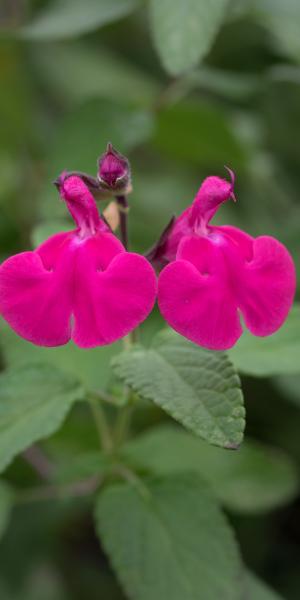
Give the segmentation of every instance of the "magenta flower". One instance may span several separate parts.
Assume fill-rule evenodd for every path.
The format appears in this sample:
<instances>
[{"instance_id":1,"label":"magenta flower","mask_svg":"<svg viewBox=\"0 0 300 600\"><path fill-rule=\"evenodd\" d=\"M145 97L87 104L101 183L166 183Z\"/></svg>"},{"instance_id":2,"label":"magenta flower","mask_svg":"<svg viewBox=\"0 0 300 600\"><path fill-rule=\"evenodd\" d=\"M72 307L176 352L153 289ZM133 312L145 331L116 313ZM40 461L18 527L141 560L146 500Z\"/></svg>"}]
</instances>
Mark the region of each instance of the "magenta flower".
<instances>
[{"instance_id":1,"label":"magenta flower","mask_svg":"<svg viewBox=\"0 0 300 600\"><path fill-rule=\"evenodd\" d=\"M154 305L156 293L156 279L153 269L145 258L137 254L126 252L122 244L110 231L107 225L101 220L93 197L79 176L63 174L59 180L60 193L77 226L76 230L52 236L34 251L20 253L6 260L0 267L0 310L3 317L19 335L38 345L55 346L65 344L71 339L80 347L85 348L112 343L127 334L146 318Z\"/></svg>"},{"instance_id":2,"label":"magenta flower","mask_svg":"<svg viewBox=\"0 0 300 600\"><path fill-rule=\"evenodd\" d=\"M194 342L209 349L224 350L233 346L242 334L240 314L251 333L258 336L266 336L272 334L282 325L288 314L294 297L296 281L294 264L286 248L277 240L268 236L254 238L237 228L230 226L213 226L209 223L220 205L231 197L235 199L233 193L234 176L230 170L231 183L217 177L207 177L201 186L192 205L183 212L173 225L166 239L160 244L156 253L156 259L162 262L171 261L160 273L158 288L158 300L161 313L172 328Z\"/></svg>"}]
</instances>

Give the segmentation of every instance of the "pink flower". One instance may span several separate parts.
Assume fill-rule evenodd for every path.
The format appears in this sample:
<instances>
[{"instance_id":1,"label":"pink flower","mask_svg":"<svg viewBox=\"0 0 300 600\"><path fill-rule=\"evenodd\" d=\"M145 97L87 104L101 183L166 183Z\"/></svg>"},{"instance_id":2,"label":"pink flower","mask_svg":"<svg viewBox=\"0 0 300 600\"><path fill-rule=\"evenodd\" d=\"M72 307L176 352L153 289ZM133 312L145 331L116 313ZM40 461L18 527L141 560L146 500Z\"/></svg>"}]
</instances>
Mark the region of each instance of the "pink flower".
<instances>
[{"instance_id":1,"label":"pink flower","mask_svg":"<svg viewBox=\"0 0 300 600\"><path fill-rule=\"evenodd\" d=\"M76 230L52 236L34 251L20 253L6 260L0 267L0 310L3 317L19 335L38 345L55 346L65 344L71 339L80 347L85 348L112 343L127 334L146 318L154 305L156 293L156 279L153 269L145 258L137 254L126 252L122 244L110 231L107 225L101 220L93 197L79 176L63 174L59 180L60 193L77 226Z\"/></svg>"},{"instance_id":2,"label":"pink flower","mask_svg":"<svg viewBox=\"0 0 300 600\"><path fill-rule=\"evenodd\" d=\"M237 228L230 226L213 226L208 224L220 205L231 197L235 199L233 193L234 176L230 170L231 182L215 177L207 177L201 186L192 205L183 212L173 225L167 237L160 246L156 258L162 262L171 261L160 273L158 288L158 299L160 310L169 325L182 335L205 348L216 350L224 350L233 346L242 334L240 312L243 317L245 324L252 334L259 336L266 336L272 334L283 324L291 307L295 291L296 281L294 264L286 248L277 240L268 236L254 238Z\"/></svg>"}]
</instances>

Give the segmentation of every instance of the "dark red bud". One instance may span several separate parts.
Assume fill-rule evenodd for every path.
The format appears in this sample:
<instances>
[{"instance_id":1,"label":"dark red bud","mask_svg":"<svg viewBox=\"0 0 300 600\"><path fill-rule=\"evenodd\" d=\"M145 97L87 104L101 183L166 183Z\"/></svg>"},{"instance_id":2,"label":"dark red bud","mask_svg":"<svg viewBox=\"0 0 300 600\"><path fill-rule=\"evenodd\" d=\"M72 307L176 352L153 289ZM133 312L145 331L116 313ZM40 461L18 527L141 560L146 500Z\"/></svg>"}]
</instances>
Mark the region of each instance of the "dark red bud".
<instances>
[{"instance_id":1,"label":"dark red bud","mask_svg":"<svg viewBox=\"0 0 300 600\"><path fill-rule=\"evenodd\" d=\"M108 143L106 151L99 159L98 164L98 178L100 186L105 189L119 194L130 191L130 168L128 160L114 149L111 143Z\"/></svg>"}]
</instances>

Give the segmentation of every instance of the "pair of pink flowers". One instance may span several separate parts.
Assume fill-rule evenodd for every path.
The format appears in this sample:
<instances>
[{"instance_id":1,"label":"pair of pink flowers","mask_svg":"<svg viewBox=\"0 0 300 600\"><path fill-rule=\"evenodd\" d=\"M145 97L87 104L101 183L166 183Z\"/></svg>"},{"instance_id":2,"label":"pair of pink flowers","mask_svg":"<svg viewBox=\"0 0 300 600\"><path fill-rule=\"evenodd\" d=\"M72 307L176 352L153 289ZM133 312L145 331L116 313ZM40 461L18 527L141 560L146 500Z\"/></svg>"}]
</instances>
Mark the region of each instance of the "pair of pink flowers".
<instances>
[{"instance_id":1,"label":"pair of pink flowers","mask_svg":"<svg viewBox=\"0 0 300 600\"><path fill-rule=\"evenodd\" d=\"M160 311L171 327L192 341L209 349L224 350L235 344L242 332L239 312L243 317L246 325L253 334L263 336L272 334L283 324L291 306L295 290L295 271L292 259L283 245L272 237L263 236L255 239L238 229L230 226L210 226L210 221L220 205L233 196L233 176L231 183L217 177L208 177L203 183L194 201L172 225L156 247L156 258L167 265L159 274L158 287L155 272L146 257L127 251L99 215L95 200L82 178L78 175L64 174L59 180L60 194L77 226L76 230L52 236L34 251L20 253L6 260L0 268L0 311L3 317L18 334L33 343L44 346L57 346L67 343L71 338L79 347L88 348L111 343L123 337L140 324L151 313L157 294Z\"/></svg>"}]
</instances>

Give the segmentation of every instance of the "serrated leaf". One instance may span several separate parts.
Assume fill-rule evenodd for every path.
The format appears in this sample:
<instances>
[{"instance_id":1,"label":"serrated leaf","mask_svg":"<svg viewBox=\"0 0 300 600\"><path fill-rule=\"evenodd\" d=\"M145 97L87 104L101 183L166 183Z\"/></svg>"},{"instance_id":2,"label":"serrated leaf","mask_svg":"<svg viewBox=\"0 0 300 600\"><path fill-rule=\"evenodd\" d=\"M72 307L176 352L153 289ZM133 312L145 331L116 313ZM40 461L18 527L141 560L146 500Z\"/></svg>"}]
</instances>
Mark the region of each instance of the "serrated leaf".
<instances>
[{"instance_id":1,"label":"serrated leaf","mask_svg":"<svg viewBox=\"0 0 300 600\"><path fill-rule=\"evenodd\" d=\"M130 352L124 352L113 359L112 364L117 375L143 397L153 401L183 425L210 443L227 448L236 448L242 440L245 421L245 413L239 379L231 363L225 354L204 350L169 329L156 335L151 349L133 348Z\"/></svg>"},{"instance_id":2,"label":"serrated leaf","mask_svg":"<svg viewBox=\"0 0 300 600\"><path fill-rule=\"evenodd\" d=\"M119 19L129 14L138 6L138 0L96 0L62 0L55 0L42 9L38 15L33 18L32 22L25 25L20 32L21 37L31 40L55 40L73 37L96 29L106 24Z\"/></svg>"},{"instance_id":3,"label":"serrated leaf","mask_svg":"<svg viewBox=\"0 0 300 600\"><path fill-rule=\"evenodd\" d=\"M239 579L240 567L238 552L233 535L224 517L217 506L207 487L197 475L176 476L150 480L141 488L125 483L106 488L99 498L96 508L97 531L103 546L110 558L112 565L128 596L133 600L165 600L170 597L174 600L214 600L218 598L225 600L240 600L241 592Z\"/></svg>"},{"instance_id":4,"label":"serrated leaf","mask_svg":"<svg viewBox=\"0 0 300 600\"><path fill-rule=\"evenodd\" d=\"M280 596L265 583L252 573L250 571L246 570L245 574L246 578L246 589L245 600L282 600L284 599Z\"/></svg>"},{"instance_id":5,"label":"serrated leaf","mask_svg":"<svg viewBox=\"0 0 300 600\"><path fill-rule=\"evenodd\" d=\"M295 304L290 313L286 322L279 331L270 336L263 338L253 336L246 330L236 345L229 351L229 355L238 370L243 373L256 376L287 375L300 373L300 304Z\"/></svg>"},{"instance_id":6,"label":"serrated leaf","mask_svg":"<svg viewBox=\"0 0 300 600\"><path fill-rule=\"evenodd\" d=\"M170 74L177 75L195 67L199 62L209 51L225 16L228 0L211 0L207 3L203 0L161 0L150 0L150 7L151 29L154 43L163 65Z\"/></svg>"},{"instance_id":7,"label":"serrated leaf","mask_svg":"<svg viewBox=\"0 0 300 600\"><path fill-rule=\"evenodd\" d=\"M246 513L257 513L276 508L288 502L296 495L299 483L297 470L292 460L285 453L247 438L243 443L240 449L236 452L225 452L218 448L212 447L184 431L170 426L159 426L143 434L128 444L124 449L124 457L137 467L144 469L158 475L194 471L208 482L219 500L227 507L233 511Z\"/></svg>"},{"instance_id":8,"label":"serrated leaf","mask_svg":"<svg viewBox=\"0 0 300 600\"><path fill-rule=\"evenodd\" d=\"M84 398L84 390L76 379L48 365L27 365L22 368L6 371L0 375L0 471L4 470L16 455L38 440L50 436L59 428L74 402Z\"/></svg>"},{"instance_id":9,"label":"serrated leaf","mask_svg":"<svg viewBox=\"0 0 300 600\"><path fill-rule=\"evenodd\" d=\"M13 493L8 484L3 481L0 481L0 538L1 538L8 524L10 513L12 506Z\"/></svg>"}]
</instances>

